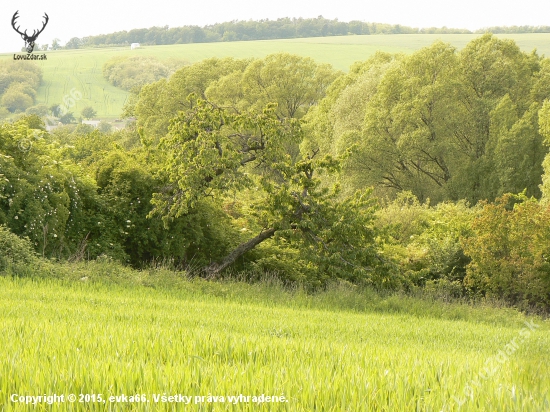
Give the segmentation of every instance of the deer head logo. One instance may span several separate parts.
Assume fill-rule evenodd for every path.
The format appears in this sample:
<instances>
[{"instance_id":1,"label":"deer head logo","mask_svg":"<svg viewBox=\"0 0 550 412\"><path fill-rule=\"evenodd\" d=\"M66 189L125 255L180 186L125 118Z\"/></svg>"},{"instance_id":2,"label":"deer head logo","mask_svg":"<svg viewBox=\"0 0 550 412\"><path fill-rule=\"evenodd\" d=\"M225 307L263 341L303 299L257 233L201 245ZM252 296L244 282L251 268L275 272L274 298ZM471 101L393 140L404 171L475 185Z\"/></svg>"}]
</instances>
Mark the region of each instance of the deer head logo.
<instances>
[{"instance_id":1,"label":"deer head logo","mask_svg":"<svg viewBox=\"0 0 550 412\"><path fill-rule=\"evenodd\" d=\"M16 20L19 16L17 10L12 17L12 26L17 33L21 35L21 36L25 42L25 48L28 53L32 53L35 45L35 42L39 34L43 31L47 24L49 20L48 14L44 13L45 20L41 29L37 31L38 30L33 30L33 33L30 37L27 33L27 29L23 32L19 31L19 26L15 27Z\"/></svg>"}]
</instances>

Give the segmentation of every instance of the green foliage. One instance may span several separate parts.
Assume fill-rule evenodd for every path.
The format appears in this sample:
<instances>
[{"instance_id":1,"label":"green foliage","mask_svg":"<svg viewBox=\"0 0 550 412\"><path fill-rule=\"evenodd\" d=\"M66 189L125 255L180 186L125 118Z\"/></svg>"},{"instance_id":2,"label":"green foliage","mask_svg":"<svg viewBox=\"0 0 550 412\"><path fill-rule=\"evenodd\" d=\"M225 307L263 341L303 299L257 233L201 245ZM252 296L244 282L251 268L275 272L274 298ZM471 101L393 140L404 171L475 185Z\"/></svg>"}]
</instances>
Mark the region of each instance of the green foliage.
<instances>
[{"instance_id":1,"label":"green foliage","mask_svg":"<svg viewBox=\"0 0 550 412\"><path fill-rule=\"evenodd\" d=\"M539 120L540 134L544 137L546 146L550 145L550 100L546 100L542 106L539 112ZM550 155L548 154L544 157L543 165L544 173L542 177L542 184L540 187L542 194L542 201L544 204L548 204L550 197Z\"/></svg>"},{"instance_id":2,"label":"green foliage","mask_svg":"<svg viewBox=\"0 0 550 412\"><path fill-rule=\"evenodd\" d=\"M12 83L3 94L1 99L0 104L5 107L11 112L23 112L34 104L34 100L35 92L29 84L25 83Z\"/></svg>"},{"instance_id":3,"label":"green foliage","mask_svg":"<svg viewBox=\"0 0 550 412\"><path fill-rule=\"evenodd\" d=\"M107 156L108 152L112 150L116 147L113 138L108 136L93 128L92 126L80 124L76 127L69 125L58 127L52 133L52 137L64 145L64 156L74 162L87 167Z\"/></svg>"},{"instance_id":4,"label":"green foliage","mask_svg":"<svg viewBox=\"0 0 550 412\"><path fill-rule=\"evenodd\" d=\"M193 93L204 97L207 87L214 81L236 70L243 70L248 62L244 60L236 60L232 58L219 59L211 58L180 69L172 75L168 81L162 79L155 83L144 86L139 94L139 98L135 102L135 107L126 109L138 117L138 125L149 138L158 139L167 134L170 121L180 110L187 110L192 107L187 98L189 94Z\"/></svg>"},{"instance_id":5,"label":"green foliage","mask_svg":"<svg viewBox=\"0 0 550 412\"><path fill-rule=\"evenodd\" d=\"M4 225L0 225L0 272L3 272L14 267L26 265L29 266L36 261L36 256L33 249L32 244L28 239L18 237L18 236L10 232Z\"/></svg>"},{"instance_id":6,"label":"green foliage","mask_svg":"<svg viewBox=\"0 0 550 412\"><path fill-rule=\"evenodd\" d=\"M59 117L59 121L64 124L66 125L68 124L75 123L76 119L75 121L74 114L71 112L67 112L67 113Z\"/></svg>"},{"instance_id":7,"label":"green foliage","mask_svg":"<svg viewBox=\"0 0 550 412\"><path fill-rule=\"evenodd\" d=\"M504 192L527 190L527 195L540 197L539 187L545 150L538 129L538 111L543 99L548 96L542 82L543 59L536 55L523 53L513 41L498 39L488 34L471 41L460 53L447 43L439 42L393 62L390 56L378 55L352 71L333 85L333 89L308 118L312 135L311 144L329 148L333 154L355 142L358 146L345 169L350 178L351 189L375 185L377 193L391 195L403 190L410 191L423 202L428 198L435 202L464 199L474 203L481 199L493 199Z\"/></svg>"},{"instance_id":8,"label":"green foliage","mask_svg":"<svg viewBox=\"0 0 550 412\"><path fill-rule=\"evenodd\" d=\"M97 114L93 107L89 106L83 108L81 112L82 117L86 119L90 119L96 116Z\"/></svg>"},{"instance_id":9,"label":"green foliage","mask_svg":"<svg viewBox=\"0 0 550 412\"><path fill-rule=\"evenodd\" d=\"M49 108L50 111L53 116L58 117L61 115L61 109L60 105L56 104L52 105Z\"/></svg>"},{"instance_id":10,"label":"green foliage","mask_svg":"<svg viewBox=\"0 0 550 412\"><path fill-rule=\"evenodd\" d=\"M378 217L377 222L379 229L384 231L385 235L392 243L396 243L402 245L407 245L411 240L420 235L430 226L430 206L428 202L422 203L410 192L400 192L394 200L383 205L377 213Z\"/></svg>"},{"instance_id":11,"label":"green foliage","mask_svg":"<svg viewBox=\"0 0 550 412\"><path fill-rule=\"evenodd\" d=\"M78 46L96 47L106 45L125 45L132 43L164 45L171 44L261 40L301 38L308 37L384 34L429 33L472 33L464 29L440 28L430 28L420 29L399 25L361 22L361 21L342 22L337 19L331 20L320 17L314 18L280 18L276 20L244 21L235 21L219 23L202 27L194 26L172 27L152 27L148 29L136 29L77 39L72 39L65 48L75 48L72 43L77 42ZM526 28L522 27L521 32L525 32ZM542 28L538 27L539 33Z\"/></svg>"},{"instance_id":12,"label":"green foliage","mask_svg":"<svg viewBox=\"0 0 550 412\"><path fill-rule=\"evenodd\" d=\"M446 202L440 203L434 207L430 207L428 203L421 204L410 192L404 192L377 213L378 219L376 223L385 236L386 242L384 246L385 254L399 263L399 271L404 278L404 284L407 288L426 287L436 290L444 289L456 297L465 293L462 284L469 258L464 251L462 240L471 235L471 225L476 211L463 202L454 203Z\"/></svg>"},{"instance_id":13,"label":"green foliage","mask_svg":"<svg viewBox=\"0 0 550 412\"><path fill-rule=\"evenodd\" d=\"M5 119L11 116L11 112L6 108L4 107L0 107L0 119Z\"/></svg>"},{"instance_id":14,"label":"green foliage","mask_svg":"<svg viewBox=\"0 0 550 412\"><path fill-rule=\"evenodd\" d=\"M149 255L139 255L143 252L137 246L139 239L134 243L128 241L128 211L132 209L132 198L118 204L97 185L94 179L90 177L94 162L104 157L113 146L112 139L96 131L86 135L63 130L52 137L40 129L29 129L39 118L31 116L12 124L4 124L0 130L2 137L0 144L0 224L5 224L16 234L30 239L35 250L44 257L80 259L105 255L120 261L125 261L135 264L141 258L146 261ZM129 179L117 181L121 191L135 184L133 190L140 193L139 178L134 181ZM144 221L148 210L146 206L142 217ZM142 201L147 205L151 195ZM143 227L143 237L147 236Z\"/></svg>"},{"instance_id":15,"label":"green foliage","mask_svg":"<svg viewBox=\"0 0 550 412\"><path fill-rule=\"evenodd\" d=\"M40 117L44 117L49 115L50 111L50 110L47 105L41 103L34 106L32 106L26 109L25 113L28 115L36 115Z\"/></svg>"},{"instance_id":16,"label":"green foliage","mask_svg":"<svg viewBox=\"0 0 550 412\"><path fill-rule=\"evenodd\" d=\"M491 121L498 134L495 139L496 143L494 150L494 164L498 171L497 179L499 183L497 193L518 193L525 190L528 195L540 198L541 194L539 186L543 172L542 164L546 152L541 134L538 133L538 119L539 103L535 102L524 112L520 119L516 113L520 112L516 105L512 105L507 94L492 113ZM502 113L503 105L508 105L509 113Z\"/></svg>"},{"instance_id":17,"label":"green foliage","mask_svg":"<svg viewBox=\"0 0 550 412\"><path fill-rule=\"evenodd\" d=\"M454 282L461 286L466 273L466 267L470 260L464 251L461 240L469 236L471 232L471 224L474 214L464 203L440 203L431 211L429 225L421 234L413 238L407 246L409 257L405 274L415 277L422 275L417 284L423 285L427 280ZM415 273L415 266L421 268L419 272Z\"/></svg>"},{"instance_id":18,"label":"green foliage","mask_svg":"<svg viewBox=\"0 0 550 412\"><path fill-rule=\"evenodd\" d=\"M358 21L342 22L337 19L330 20L320 16L316 18L280 18L276 20L265 19L258 21L234 21L219 23L202 27L194 26L172 27L153 27L146 29L136 29L87 37L79 39L79 46L86 47L127 46L127 44L137 42L142 44L155 45L210 42L221 42L302 38L307 37L324 37L358 35L393 34L471 34L472 31L465 29L441 27L416 28L395 24L388 24ZM496 26L478 30L474 33L483 34L487 32L496 33L550 33L550 26Z\"/></svg>"},{"instance_id":19,"label":"green foliage","mask_svg":"<svg viewBox=\"0 0 550 412\"><path fill-rule=\"evenodd\" d=\"M377 89L383 74L398 57L386 53L378 52L365 62L357 62L351 67L350 72L337 78L328 88L326 92L326 97L310 109L304 119L306 134L301 149L306 152L318 149L338 155L346 151L349 147L357 144L364 120L366 108ZM358 154L346 159L345 168L347 178L343 183L343 190L347 192L355 190L355 188L368 186L363 177L365 167L369 167Z\"/></svg>"},{"instance_id":20,"label":"green foliage","mask_svg":"<svg viewBox=\"0 0 550 412\"><path fill-rule=\"evenodd\" d=\"M324 64L317 64L313 59L285 53L278 53L250 62L243 72L235 71L212 83L205 93L209 99L220 104L228 104L241 108L252 108L258 111L269 103L277 103L277 112L280 117L289 118L301 118L311 106L315 105L324 95L325 90L337 76L330 65Z\"/></svg>"},{"instance_id":21,"label":"green foliage","mask_svg":"<svg viewBox=\"0 0 550 412\"><path fill-rule=\"evenodd\" d=\"M79 135L84 136L89 134L93 132L95 128L91 125L87 124L82 124L83 123L76 125L76 126L72 132L72 135Z\"/></svg>"},{"instance_id":22,"label":"green foliage","mask_svg":"<svg viewBox=\"0 0 550 412\"><path fill-rule=\"evenodd\" d=\"M0 64L0 104L11 113L18 113L22 112L34 105L37 90L40 85L42 78L42 69L36 64L31 62L9 61L2 61Z\"/></svg>"},{"instance_id":23,"label":"green foliage","mask_svg":"<svg viewBox=\"0 0 550 412\"><path fill-rule=\"evenodd\" d=\"M314 285L325 284L329 279L338 278L355 282L362 281L380 287L393 288L397 286L391 274L385 273L376 242L377 233L373 224L376 201L370 196L370 191L358 192L350 196L341 197L338 184L331 189L322 186L322 180L317 176L324 172L331 173L339 170L339 162L329 156L318 159L309 156L293 164L283 160L274 167L281 172L282 178L276 180L264 178L260 180L266 195L265 199L255 207L255 213L265 226L275 226L278 230L273 241L281 248L298 250L300 266L309 268L304 274L310 273L309 282Z\"/></svg>"},{"instance_id":24,"label":"green foliage","mask_svg":"<svg viewBox=\"0 0 550 412\"><path fill-rule=\"evenodd\" d=\"M209 197L219 199L232 193L252 188L256 191L248 217L260 233L255 244L247 242L235 249L238 257L274 235L274 242L284 255L295 255L294 262L310 274L309 282L319 285L334 277L356 281L361 280L385 287L395 286L390 275L375 270L381 259L377 256L376 233L373 226L374 204L369 192L358 192L351 196L340 198L338 185L331 190L322 185L321 174L338 172L340 162L330 156L320 157L315 152L294 162L285 149L290 141L300 144L301 132L299 123L294 119L279 119L273 106L268 106L260 114L251 109L245 112L236 112L230 109L224 109L199 99L194 102L195 111L188 113L181 112L172 122L169 135L162 140L160 147L167 155L164 168L167 184L161 192L154 195L155 214L160 214L166 222L185 216L196 209L202 200ZM257 265L273 270L271 257L262 257ZM285 277L296 278L296 270L291 270ZM220 265L233 264L235 257ZM297 250L298 256L291 251L285 249ZM255 172L260 167L261 175ZM269 234L261 238L263 232Z\"/></svg>"},{"instance_id":25,"label":"green foliage","mask_svg":"<svg viewBox=\"0 0 550 412\"><path fill-rule=\"evenodd\" d=\"M508 194L500 198L493 204L486 204L472 224L473 234L464 241L465 251L472 260L467 269L467 275L463 282L473 293L492 297L503 298L524 308L531 306L547 308L550 303L550 264L548 263L550 239L550 208L540 204L532 198L528 198L523 193L518 195Z\"/></svg>"},{"instance_id":26,"label":"green foliage","mask_svg":"<svg viewBox=\"0 0 550 412\"><path fill-rule=\"evenodd\" d=\"M67 49L79 49L83 45L83 41L79 38L75 37L73 37L66 43L64 47Z\"/></svg>"},{"instance_id":27,"label":"green foliage","mask_svg":"<svg viewBox=\"0 0 550 412\"><path fill-rule=\"evenodd\" d=\"M127 262L138 267L157 261L168 260L179 266L187 266L204 265L215 259L222 257L233 243L235 234L228 219L215 203L207 200L201 201L193 211L164 225L159 216L150 216L152 208L150 201L154 192L158 190L160 183L155 177L151 168L143 158L143 153L139 151L127 153L117 149L110 151L93 165L96 170L96 178L100 194L106 208L105 212L111 220L107 222L114 236L111 242L119 245L123 248Z\"/></svg>"},{"instance_id":28,"label":"green foliage","mask_svg":"<svg viewBox=\"0 0 550 412\"><path fill-rule=\"evenodd\" d=\"M34 248L44 256L66 257L75 250L76 244L86 227L74 217L79 208L89 206L85 204L86 193L92 183L73 165L64 163L60 152L55 145L48 141L49 136L41 129L29 129L36 117L31 117L20 120L13 124L5 124L0 127L1 138L0 143L0 170L2 178L0 182L0 224L5 224L17 235L27 237L32 241Z\"/></svg>"},{"instance_id":29,"label":"green foliage","mask_svg":"<svg viewBox=\"0 0 550 412\"><path fill-rule=\"evenodd\" d=\"M35 90L39 87L42 79L42 69L36 64L31 62L25 61L2 60L0 63L0 95L6 91L12 83L26 83L29 85Z\"/></svg>"},{"instance_id":30,"label":"green foliage","mask_svg":"<svg viewBox=\"0 0 550 412\"><path fill-rule=\"evenodd\" d=\"M296 121L280 122L274 114L274 107L268 107L261 115L250 111L242 114L215 106L209 102L198 100L194 104L195 110L188 114L182 111L171 123L171 133L161 142L160 149L168 151L164 170L171 184L170 191L175 192L174 196L157 195L154 202L158 211L167 217L178 217L187 213L189 209L194 207L197 200L205 196L218 196L225 191L236 190L251 186L253 182L244 167L249 163L261 165L265 164L268 168L284 154L282 149L285 142L299 138Z\"/></svg>"},{"instance_id":31,"label":"green foliage","mask_svg":"<svg viewBox=\"0 0 550 412\"><path fill-rule=\"evenodd\" d=\"M180 69L167 81L162 80L143 88L136 100L132 103L133 107L127 107L127 113L138 116L138 127L142 127L145 135L162 136L167 133L169 120L177 114L179 110L188 110L192 108L192 104L184 98L193 93L222 106L231 106L240 111L251 109L259 112L269 103L277 103L276 113L283 118L301 118L308 109L323 97L326 89L337 75L328 65L317 64L311 59L285 53L277 53L258 60L208 59Z\"/></svg>"},{"instance_id":32,"label":"green foliage","mask_svg":"<svg viewBox=\"0 0 550 412\"><path fill-rule=\"evenodd\" d=\"M113 127L109 122L101 121L98 126L98 130L102 133L110 133L113 129Z\"/></svg>"},{"instance_id":33,"label":"green foliage","mask_svg":"<svg viewBox=\"0 0 550 412\"><path fill-rule=\"evenodd\" d=\"M408 56L379 53L342 74L311 59L282 52L251 60L211 59L181 68L168 79L156 60L123 57L104 66L113 83L127 79L154 83L135 87L125 113L138 119L129 129L107 133L107 122L97 131L86 125L66 125L46 134L41 118L48 110L59 116L59 106L34 105L35 89L13 70L0 67L3 109L0 116L21 119L0 127L0 223L15 236L29 239L34 250L45 257L79 260L101 256L141 268L159 261L215 278L227 268L246 271L251 279L269 271L285 282L301 282L309 287L327 286L334 279L349 285L367 284L379 289L403 289L447 298L484 296L523 306L549 307L547 252L548 157L544 142L550 139L549 60L522 52L513 42L485 35L473 40L461 51L441 41ZM524 193L473 209L467 205L511 191ZM372 194L396 199L378 208ZM94 116L92 106L80 109L84 117ZM31 82L40 80L28 66ZM62 121L75 120L71 112ZM12 114L25 110L28 116Z\"/></svg>"}]
</instances>

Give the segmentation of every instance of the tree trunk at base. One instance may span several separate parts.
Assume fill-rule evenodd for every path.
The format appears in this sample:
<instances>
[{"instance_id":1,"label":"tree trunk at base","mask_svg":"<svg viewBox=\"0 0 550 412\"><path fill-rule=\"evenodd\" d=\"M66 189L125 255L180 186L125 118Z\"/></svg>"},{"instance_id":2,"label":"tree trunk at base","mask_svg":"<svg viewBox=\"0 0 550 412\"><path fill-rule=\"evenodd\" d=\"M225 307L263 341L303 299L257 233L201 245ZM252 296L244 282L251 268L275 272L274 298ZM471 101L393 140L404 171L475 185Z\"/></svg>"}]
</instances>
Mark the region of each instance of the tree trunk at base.
<instances>
[{"instance_id":1,"label":"tree trunk at base","mask_svg":"<svg viewBox=\"0 0 550 412\"><path fill-rule=\"evenodd\" d=\"M232 264L241 256L248 251L252 250L252 249L265 240L271 237L275 234L276 230L275 228L271 228L261 232L260 234L246 242L241 244L228 255L219 263L214 263L204 269L206 274L207 278L216 278L219 274L222 271L228 267Z\"/></svg>"}]
</instances>

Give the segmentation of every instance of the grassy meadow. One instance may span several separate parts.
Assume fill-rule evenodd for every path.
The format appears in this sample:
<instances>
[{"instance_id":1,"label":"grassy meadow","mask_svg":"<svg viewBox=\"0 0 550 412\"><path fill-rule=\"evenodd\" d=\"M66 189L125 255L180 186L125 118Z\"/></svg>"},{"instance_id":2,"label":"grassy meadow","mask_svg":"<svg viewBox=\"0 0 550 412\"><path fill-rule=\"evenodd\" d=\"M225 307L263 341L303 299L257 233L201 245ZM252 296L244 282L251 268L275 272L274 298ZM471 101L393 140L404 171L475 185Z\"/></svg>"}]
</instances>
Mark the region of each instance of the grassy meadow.
<instances>
[{"instance_id":1,"label":"grassy meadow","mask_svg":"<svg viewBox=\"0 0 550 412\"><path fill-rule=\"evenodd\" d=\"M431 44L438 39L450 43L460 49L478 35L458 35L454 34L442 35L420 34L418 35L379 35L328 37L259 41L207 43L158 46L147 46L131 51L129 47L92 49L51 51L47 52L48 60L36 62L43 67L44 73L43 83L38 91L37 102L50 105L62 103L64 96L69 94L73 88L81 93L82 97L71 110L78 115L85 106L94 106L100 118L113 119L120 115L122 107L128 96L126 91L112 86L102 77L102 67L105 62L115 56L128 55L154 56L160 59L178 58L192 63L210 57L233 57L240 58L255 57L260 58L272 53L285 52L312 57L317 61L332 64L336 69L347 71L354 62L366 59L378 50L394 53L409 53ZM525 51L529 52L536 48L540 54L550 55L550 34L511 34L497 36L503 38L512 38ZM0 59L11 59L13 54L2 54Z\"/></svg>"},{"instance_id":2,"label":"grassy meadow","mask_svg":"<svg viewBox=\"0 0 550 412\"><path fill-rule=\"evenodd\" d=\"M3 355L0 361L0 411L54 410L59 411L160 411L183 410L225 411L535 411L550 411L550 325L548 320L524 316L513 310L428 301L401 296L383 297L341 285L313 295L299 290L285 290L272 281L253 284L185 279L173 273L154 271L136 272L93 261L85 265L56 265L57 270L66 272L55 279L0 277L0 345ZM26 405L12 400L23 396L77 394L76 403ZM161 395L190 395L189 404L162 402ZM254 402L252 396L277 396L279 402ZM96 398L80 399L80 394L96 394ZM109 402L112 395L125 402ZM231 398L242 394L251 400Z\"/></svg>"}]
</instances>

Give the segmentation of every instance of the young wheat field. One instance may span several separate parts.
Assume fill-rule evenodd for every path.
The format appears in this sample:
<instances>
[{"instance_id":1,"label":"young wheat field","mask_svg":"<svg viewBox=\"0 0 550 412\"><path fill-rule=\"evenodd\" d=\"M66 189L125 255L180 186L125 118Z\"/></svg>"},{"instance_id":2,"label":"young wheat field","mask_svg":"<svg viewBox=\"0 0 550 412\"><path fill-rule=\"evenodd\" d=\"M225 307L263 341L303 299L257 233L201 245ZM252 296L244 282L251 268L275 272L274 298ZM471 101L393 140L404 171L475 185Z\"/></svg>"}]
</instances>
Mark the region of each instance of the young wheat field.
<instances>
[{"instance_id":1,"label":"young wheat field","mask_svg":"<svg viewBox=\"0 0 550 412\"><path fill-rule=\"evenodd\" d=\"M142 273L136 283L107 282L90 277L79 280L33 280L0 276L0 411L61 411L354 411L550 411L550 326L548 320L525 316L511 310L422 301L398 296L385 298L339 286L311 296L300 290L287 291L270 284L216 283L199 280L178 280L173 287L160 287L153 274Z\"/></svg>"}]
</instances>

